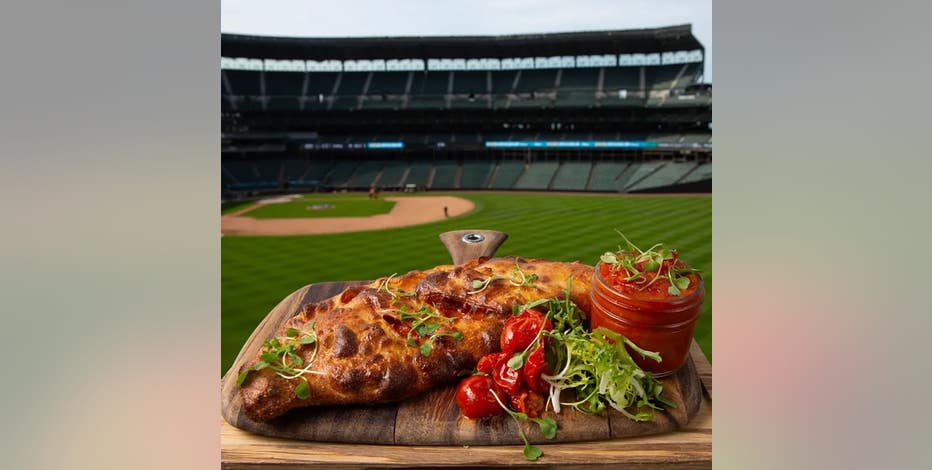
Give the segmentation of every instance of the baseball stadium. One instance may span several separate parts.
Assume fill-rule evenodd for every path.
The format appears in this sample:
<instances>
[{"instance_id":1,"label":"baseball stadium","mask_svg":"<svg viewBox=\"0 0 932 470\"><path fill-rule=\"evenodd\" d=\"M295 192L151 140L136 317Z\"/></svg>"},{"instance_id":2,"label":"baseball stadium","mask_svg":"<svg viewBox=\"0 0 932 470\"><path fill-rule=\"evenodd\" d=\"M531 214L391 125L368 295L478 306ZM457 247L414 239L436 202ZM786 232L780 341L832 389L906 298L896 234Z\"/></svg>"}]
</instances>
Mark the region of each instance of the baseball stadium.
<instances>
[{"instance_id":1,"label":"baseball stadium","mask_svg":"<svg viewBox=\"0 0 932 470\"><path fill-rule=\"evenodd\" d=\"M366 280L451 263L438 234L461 229L494 229L510 235L496 254L595 264L603 252L616 250L623 242L618 230L639 246L664 242L703 274L706 297L694 336L708 359L712 357L712 87L703 80L705 50L688 25L647 29L493 36L300 38L221 35L222 320L222 372L227 370L252 331L283 298L307 284L329 281Z\"/></svg>"}]
</instances>

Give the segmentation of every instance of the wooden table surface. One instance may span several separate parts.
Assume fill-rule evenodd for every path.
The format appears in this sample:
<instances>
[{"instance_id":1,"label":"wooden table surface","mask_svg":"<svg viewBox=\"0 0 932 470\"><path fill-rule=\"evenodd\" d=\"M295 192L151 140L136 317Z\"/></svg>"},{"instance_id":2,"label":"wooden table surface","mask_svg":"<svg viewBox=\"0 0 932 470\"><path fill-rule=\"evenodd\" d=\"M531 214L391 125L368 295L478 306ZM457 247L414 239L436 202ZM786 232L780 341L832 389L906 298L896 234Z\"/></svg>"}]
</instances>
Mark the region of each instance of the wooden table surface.
<instances>
[{"instance_id":1,"label":"wooden table surface","mask_svg":"<svg viewBox=\"0 0 932 470\"><path fill-rule=\"evenodd\" d=\"M251 469L273 467L296 469L310 468L343 469L390 467L418 468L501 466L512 468L530 467L593 468L645 467L652 468L712 468L712 367L697 344L693 341L691 353L705 390L704 399L697 415L683 430L659 435L588 442L538 445L545 454L534 463L524 459L521 446L413 446L336 444L271 438L252 434L238 429L220 418L221 456L222 469Z\"/></svg>"}]
</instances>

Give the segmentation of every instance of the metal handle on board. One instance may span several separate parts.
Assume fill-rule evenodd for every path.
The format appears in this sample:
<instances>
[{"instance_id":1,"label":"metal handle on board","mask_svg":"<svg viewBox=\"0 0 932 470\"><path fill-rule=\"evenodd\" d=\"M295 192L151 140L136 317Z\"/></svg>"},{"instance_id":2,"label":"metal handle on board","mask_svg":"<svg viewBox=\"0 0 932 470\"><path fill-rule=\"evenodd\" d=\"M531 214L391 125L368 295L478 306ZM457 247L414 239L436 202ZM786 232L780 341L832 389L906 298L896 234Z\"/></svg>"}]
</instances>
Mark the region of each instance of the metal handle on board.
<instances>
[{"instance_id":1,"label":"metal handle on board","mask_svg":"<svg viewBox=\"0 0 932 470\"><path fill-rule=\"evenodd\" d=\"M508 238L508 234L499 231L474 229L472 230L459 230L446 232L439 235L440 239L449 252L454 263L459 264L485 256L492 257L503 242Z\"/></svg>"}]
</instances>

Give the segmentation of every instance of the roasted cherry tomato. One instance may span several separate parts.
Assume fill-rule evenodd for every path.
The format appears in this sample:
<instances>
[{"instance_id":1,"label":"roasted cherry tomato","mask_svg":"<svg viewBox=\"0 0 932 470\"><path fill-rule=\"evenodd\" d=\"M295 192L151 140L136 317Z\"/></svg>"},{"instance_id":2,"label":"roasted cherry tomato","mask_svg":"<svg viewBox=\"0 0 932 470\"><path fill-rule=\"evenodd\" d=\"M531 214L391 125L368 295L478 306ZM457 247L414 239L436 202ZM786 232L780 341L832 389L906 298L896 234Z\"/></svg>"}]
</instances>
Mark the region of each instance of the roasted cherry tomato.
<instances>
[{"instance_id":1,"label":"roasted cherry tomato","mask_svg":"<svg viewBox=\"0 0 932 470\"><path fill-rule=\"evenodd\" d=\"M477 419L501 414L503 410L490 392L493 382L489 377L479 375L475 375L466 378L461 381L456 393L456 400L462 414L468 418Z\"/></svg>"},{"instance_id":2,"label":"roasted cherry tomato","mask_svg":"<svg viewBox=\"0 0 932 470\"><path fill-rule=\"evenodd\" d=\"M521 390L523 391L509 397L510 404L512 409L518 412L524 413L533 418L539 417L544 411L546 404L546 400L544 396L535 392L525 389Z\"/></svg>"},{"instance_id":3,"label":"roasted cherry tomato","mask_svg":"<svg viewBox=\"0 0 932 470\"><path fill-rule=\"evenodd\" d=\"M531 390L540 393L548 393L550 385L540 377L543 374L549 374L548 366L545 357L543 347L538 346L529 355L522 369L524 382Z\"/></svg>"},{"instance_id":4,"label":"roasted cherry tomato","mask_svg":"<svg viewBox=\"0 0 932 470\"><path fill-rule=\"evenodd\" d=\"M491 375L498 364L503 361L506 361L512 356L507 353L494 353L482 357L478 362L477 367L478 371Z\"/></svg>"},{"instance_id":5,"label":"roasted cherry tomato","mask_svg":"<svg viewBox=\"0 0 932 470\"><path fill-rule=\"evenodd\" d=\"M505 392L511 395L517 394L523 387L523 383L521 369L511 369L507 364L507 360L499 362L496 366L492 375L493 380L496 388ZM506 398L499 396L504 400Z\"/></svg>"},{"instance_id":6,"label":"roasted cherry tomato","mask_svg":"<svg viewBox=\"0 0 932 470\"><path fill-rule=\"evenodd\" d=\"M504 324L501 336L501 348L502 352L511 353L520 352L524 350L533 342L541 328L541 323L546 320L543 329L548 330L552 329L551 322L541 313L532 309L526 309L518 315L508 318Z\"/></svg>"}]
</instances>

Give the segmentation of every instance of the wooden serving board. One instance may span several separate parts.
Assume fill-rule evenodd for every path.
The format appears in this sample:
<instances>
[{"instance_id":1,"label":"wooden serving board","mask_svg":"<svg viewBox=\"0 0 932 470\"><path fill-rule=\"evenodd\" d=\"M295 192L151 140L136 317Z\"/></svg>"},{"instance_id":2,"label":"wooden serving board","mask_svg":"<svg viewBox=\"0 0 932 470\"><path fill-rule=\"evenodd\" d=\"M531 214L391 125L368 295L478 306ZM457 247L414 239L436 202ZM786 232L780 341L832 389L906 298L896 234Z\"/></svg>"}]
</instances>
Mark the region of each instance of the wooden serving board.
<instances>
[{"instance_id":1,"label":"wooden serving board","mask_svg":"<svg viewBox=\"0 0 932 470\"><path fill-rule=\"evenodd\" d=\"M243 430L267 436L324 442L407 445L507 445L522 444L515 421L506 415L479 420L469 420L461 416L455 401L456 382L403 402L372 406L360 405L322 406L295 409L270 422L264 423L254 421L245 416L236 380L240 367L245 363L253 361L264 341L272 337L286 321L298 313L304 305L337 295L350 285L368 283L368 281L314 283L301 288L284 299L266 316L247 341L229 370L222 379L222 415L228 423ZM684 427L698 412L703 399L703 390L694 362L691 356L675 375L662 379L665 399L676 404L676 408L655 412L653 421L636 423L613 409L601 416L590 416L566 408L559 415L549 411L544 414L558 421L559 431L553 440L544 439L536 425L525 422L520 425L531 442L544 443L590 441L664 433ZM486 253L493 252L505 238L501 236ZM462 262L464 258L451 249L456 260ZM456 242L444 240L448 247Z\"/></svg>"}]
</instances>

